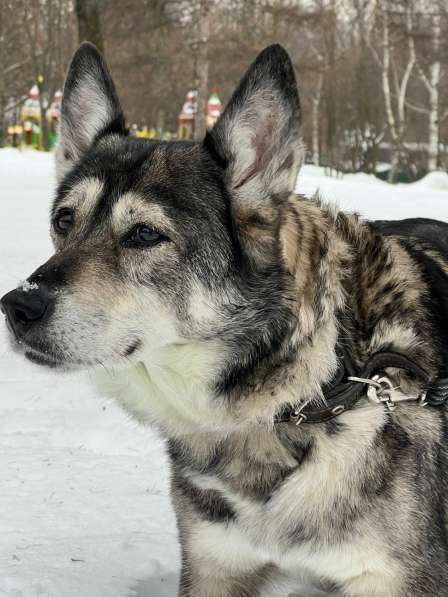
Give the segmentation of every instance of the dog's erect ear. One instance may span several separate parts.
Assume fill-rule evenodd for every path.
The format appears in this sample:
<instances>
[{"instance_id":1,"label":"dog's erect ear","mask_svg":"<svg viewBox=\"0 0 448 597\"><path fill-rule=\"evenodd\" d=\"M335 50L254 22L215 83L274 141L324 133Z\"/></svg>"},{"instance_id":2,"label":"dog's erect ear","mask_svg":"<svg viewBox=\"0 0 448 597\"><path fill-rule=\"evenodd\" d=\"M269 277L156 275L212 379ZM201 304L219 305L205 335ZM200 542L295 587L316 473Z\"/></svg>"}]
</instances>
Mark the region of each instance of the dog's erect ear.
<instances>
[{"instance_id":1,"label":"dog's erect ear","mask_svg":"<svg viewBox=\"0 0 448 597\"><path fill-rule=\"evenodd\" d=\"M262 202L267 208L269 204L281 202L294 190L297 174L303 160L304 153L300 131L300 105L296 81L291 61L286 51L279 45L273 45L262 51L247 72L234 93L225 110L210 133L206 136L205 145L226 168L227 184L232 196L238 202L238 209L258 209Z\"/></svg>"},{"instance_id":2,"label":"dog's erect ear","mask_svg":"<svg viewBox=\"0 0 448 597\"><path fill-rule=\"evenodd\" d=\"M58 149L56 153L56 163L57 177L60 181L64 175L82 156L92 143L101 133L108 132L125 133L125 123L123 114L113 81L103 57L91 43L84 42L75 53L72 59L65 82L62 100Z\"/></svg>"}]
</instances>

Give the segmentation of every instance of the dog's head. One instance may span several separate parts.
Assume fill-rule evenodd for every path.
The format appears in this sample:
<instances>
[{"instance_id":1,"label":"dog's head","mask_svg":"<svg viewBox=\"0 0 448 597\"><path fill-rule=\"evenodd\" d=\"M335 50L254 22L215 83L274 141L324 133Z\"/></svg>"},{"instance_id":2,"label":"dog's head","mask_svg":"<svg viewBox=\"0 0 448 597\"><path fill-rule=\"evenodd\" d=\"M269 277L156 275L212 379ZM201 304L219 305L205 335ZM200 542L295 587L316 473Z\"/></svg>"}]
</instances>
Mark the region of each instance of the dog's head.
<instances>
[{"instance_id":1,"label":"dog's head","mask_svg":"<svg viewBox=\"0 0 448 597\"><path fill-rule=\"evenodd\" d=\"M76 52L69 70L63 94L59 145L56 154L58 186L51 212L51 233L56 253L19 287L2 297L2 307L12 334L28 358L41 364L58 367L115 366L155 358L168 346L193 346L219 360L231 352L247 364L253 345L258 356L271 342L278 342L287 333L290 313L285 292L285 275L280 237L283 207L293 190L303 155L299 126L300 108L293 68L286 52L279 46L272 46L263 51L249 69L217 123L202 143L151 141L129 137L117 94L105 61L92 45L85 43Z\"/></svg>"}]
</instances>

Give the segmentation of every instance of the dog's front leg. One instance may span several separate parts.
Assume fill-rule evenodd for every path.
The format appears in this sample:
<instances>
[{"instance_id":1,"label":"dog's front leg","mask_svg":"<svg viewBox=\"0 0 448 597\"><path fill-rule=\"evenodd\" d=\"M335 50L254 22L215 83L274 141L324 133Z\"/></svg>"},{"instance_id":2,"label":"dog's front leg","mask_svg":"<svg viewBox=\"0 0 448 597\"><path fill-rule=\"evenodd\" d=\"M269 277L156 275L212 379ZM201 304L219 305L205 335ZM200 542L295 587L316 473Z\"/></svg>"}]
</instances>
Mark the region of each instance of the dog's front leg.
<instances>
[{"instance_id":1,"label":"dog's front leg","mask_svg":"<svg viewBox=\"0 0 448 597\"><path fill-rule=\"evenodd\" d=\"M235 573L211 562L203 561L193 561L183 558L179 592L179 597L261 597L263 590L266 585L270 570L268 566L260 567L258 570L249 572L247 574Z\"/></svg>"},{"instance_id":2,"label":"dog's front leg","mask_svg":"<svg viewBox=\"0 0 448 597\"><path fill-rule=\"evenodd\" d=\"M261 597L264 590L276 576L277 571L274 566L263 561L241 532L231 523L205 521L190 519L187 524L180 524L180 532L182 556L182 566L180 584L179 597Z\"/></svg>"}]
</instances>

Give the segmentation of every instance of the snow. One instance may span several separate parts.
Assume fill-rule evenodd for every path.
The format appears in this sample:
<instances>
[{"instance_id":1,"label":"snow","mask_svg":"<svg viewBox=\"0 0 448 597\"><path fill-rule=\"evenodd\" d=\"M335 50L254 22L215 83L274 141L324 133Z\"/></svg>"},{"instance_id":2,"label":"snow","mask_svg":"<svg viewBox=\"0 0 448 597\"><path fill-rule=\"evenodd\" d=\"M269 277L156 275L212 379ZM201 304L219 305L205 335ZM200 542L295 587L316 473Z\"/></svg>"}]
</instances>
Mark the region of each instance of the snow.
<instances>
[{"instance_id":1,"label":"snow","mask_svg":"<svg viewBox=\"0 0 448 597\"><path fill-rule=\"evenodd\" d=\"M427 174L427 175L416 183L415 182L416 186L420 189L431 189L444 191L448 191L448 173L443 171L436 171Z\"/></svg>"},{"instance_id":2,"label":"snow","mask_svg":"<svg viewBox=\"0 0 448 597\"><path fill-rule=\"evenodd\" d=\"M154 430L140 427L123 414L115 404L95 395L85 375L62 375L34 366L10 350L5 327L0 327L0 597L174 597L176 593L179 565L179 555L174 516L170 503L168 487L169 471L162 441ZM54 171L51 155L3 149L0 154L0 295L16 286L52 254L48 233L48 211L54 188ZM356 210L369 217L385 219L418 216L448 219L448 174L435 172L418 183L393 187L370 176L358 174L336 178L326 177L322 169L306 165L299 178L298 191L310 194L319 189L325 199L337 201L344 209Z\"/></svg>"},{"instance_id":3,"label":"snow","mask_svg":"<svg viewBox=\"0 0 448 597\"><path fill-rule=\"evenodd\" d=\"M37 283L35 282L30 283L28 280L23 280L19 285L19 286L23 292L29 292L32 290L37 290L39 287Z\"/></svg>"},{"instance_id":4,"label":"snow","mask_svg":"<svg viewBox=\"0 0 448 597\"><path fill-rule=\"evenodd\" d=\"M444 220L448 219L448 174L444 172L434 172L429 174L424 178L416 183L391 185L371 175L361 173L343 175L339 177L325 176L324 169L314 166L305 166L299 175L297 188L298 192L305 194L312 194L318 189L321 196L325 199L336 203L343 209L347 211L354 211L370 219L399 219L413 217L424 217Z\"/></svg>"}]
</instances>

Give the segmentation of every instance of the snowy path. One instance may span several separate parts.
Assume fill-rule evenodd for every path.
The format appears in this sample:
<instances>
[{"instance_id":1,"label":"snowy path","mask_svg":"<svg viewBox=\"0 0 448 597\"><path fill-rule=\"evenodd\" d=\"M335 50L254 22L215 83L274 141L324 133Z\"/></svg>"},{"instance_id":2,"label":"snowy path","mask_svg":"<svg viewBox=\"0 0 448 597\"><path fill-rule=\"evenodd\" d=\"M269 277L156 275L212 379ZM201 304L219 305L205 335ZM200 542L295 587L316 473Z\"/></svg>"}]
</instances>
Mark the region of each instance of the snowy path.
<instances>
[{"instance_id":1,"label":"snowy path","mask_svg":"<svg viewBox=\"0 0 448 597\"><path fill-rule=\"evenodd\" d=\"M126 417L115 405L96 396L83 376L63 376L35 367L9 351L4 325L0 325L0 597L175 597L179 560L174 518L168 495L168 469L162 442L153 430L140 428ZM26 277L51 254L48 236L48 209L53 190L53 169L50 156L35 153L19 154L12 150L0 150L0 296ZM349 209L357 209L372 217L395 218L419 215L448 219L448 187L436 191L430 187L447 183L443 174L438 181L428 181L407 187L393 188L364 176L347 177L343 180L326 179L318 168L306 167L298 187L304 192L313 192L318 185L326 197L336 200Z\"/></svg>"}]
</instances>

